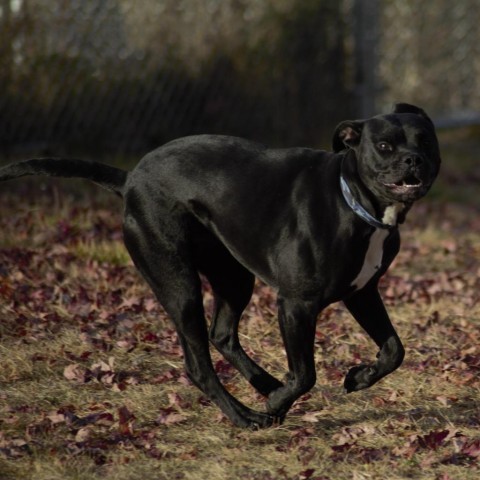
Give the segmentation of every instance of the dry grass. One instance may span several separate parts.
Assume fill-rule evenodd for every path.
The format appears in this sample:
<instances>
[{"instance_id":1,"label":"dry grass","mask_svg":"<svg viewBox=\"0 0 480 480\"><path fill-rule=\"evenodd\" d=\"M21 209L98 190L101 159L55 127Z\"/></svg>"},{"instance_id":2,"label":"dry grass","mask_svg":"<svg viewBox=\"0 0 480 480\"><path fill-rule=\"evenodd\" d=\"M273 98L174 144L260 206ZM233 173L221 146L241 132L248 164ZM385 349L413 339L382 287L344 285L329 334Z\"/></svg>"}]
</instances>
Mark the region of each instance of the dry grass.
<instances>
[{"instance_id":1,"label":"dry grass","mask_svg":"<svg viewBox=\"0 0 480 480\"><path fill-rule=\"evenodd\" d=\"M346 395L342 389L343 376L351 365L375 357L375 347L339 304L331 306L319 317L316 354L318 381L313 391L296 403L282 426L259 431L236 429L188 382L182 372L182 356L168 319L134 270L119 241L120 202L102 194L72 190L69 183L53 188L49 182L45 192L28 185L22 193L2 185L0 229L0 336L0 479L73 480L110 479L309 479L472 479L478 476L480 410L479 405L480 336L479 277L480 230L475 208L447 203L434 209L427 200L413 210L404 228L402 252L382 286L387 305L408 351L403 367L367 391ZM247 349L276 375L282 376L286 366L275 318L275 298L269 289L259 284L242 324L242 340ZM249 405L262 410L265 402L213 351L216 364L229 390ZM206 306L211 302L207 291Z\"/></svg>"}]
</instances>

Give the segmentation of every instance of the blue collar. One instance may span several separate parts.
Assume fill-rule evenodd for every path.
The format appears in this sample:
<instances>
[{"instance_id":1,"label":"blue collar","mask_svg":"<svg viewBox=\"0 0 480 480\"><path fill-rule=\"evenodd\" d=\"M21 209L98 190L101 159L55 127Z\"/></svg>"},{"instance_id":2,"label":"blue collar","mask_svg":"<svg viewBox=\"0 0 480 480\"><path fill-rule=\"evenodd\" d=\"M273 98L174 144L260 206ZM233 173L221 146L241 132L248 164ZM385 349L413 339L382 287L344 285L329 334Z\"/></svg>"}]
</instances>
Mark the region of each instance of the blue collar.
<instances>
[{"instance_id":1,"label":"blue collar","mask_svg":"<svg viewBox=\"0 0 480 480\"><path fill-rule=\"evenodd\" d=\"M342 193L345 200L347 204L353 212L372 227L377 228L391 230L396 226L386 224L378 220L365 210L365 208L354 198L353 194L348 185L346 181L342 175L340 175L340 184Z\"/></svg>"}]
</instances>

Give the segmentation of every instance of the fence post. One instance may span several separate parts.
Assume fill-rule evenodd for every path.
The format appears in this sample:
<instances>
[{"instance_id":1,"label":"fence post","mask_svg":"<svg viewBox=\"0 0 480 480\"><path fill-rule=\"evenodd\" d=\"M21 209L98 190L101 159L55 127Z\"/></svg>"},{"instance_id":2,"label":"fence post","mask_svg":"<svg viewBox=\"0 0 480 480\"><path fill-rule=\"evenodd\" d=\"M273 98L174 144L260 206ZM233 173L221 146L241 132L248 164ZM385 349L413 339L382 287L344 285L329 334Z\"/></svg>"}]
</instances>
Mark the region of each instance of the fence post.
<instances>
[{"instance_id":1,"label":"fence post","mask_svg":"<svg viewBox=\"0 0 480 480\"><path fill-rule=\"evenodd\" d=\"M375 113L376 107L375 103L377 91L377 52L378 30L378 0L354 0L353 9L355 73L354 80L355 84L354 89L355 109L357 114L364 118L370 117Z\"/></svg>"}]
</instances>

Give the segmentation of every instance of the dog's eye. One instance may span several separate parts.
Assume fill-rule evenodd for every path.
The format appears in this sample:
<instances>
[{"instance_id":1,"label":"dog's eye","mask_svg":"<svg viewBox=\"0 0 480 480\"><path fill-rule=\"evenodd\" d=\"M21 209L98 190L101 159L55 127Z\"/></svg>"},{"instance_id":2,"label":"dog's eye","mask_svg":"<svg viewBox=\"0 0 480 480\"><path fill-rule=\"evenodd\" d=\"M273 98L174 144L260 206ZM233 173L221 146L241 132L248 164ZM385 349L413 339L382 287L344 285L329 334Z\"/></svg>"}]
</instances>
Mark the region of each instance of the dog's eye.
<instances>
[{"instance_id":1,"label":"dog's eye","mask_svg":"<svg viewBox=\"0 0 480 480\"><path fill-rule=\"evenodd\" d=\"M381 151L387 152L388 151L393 151L393 148L391 144L387 142L382 141L377 144L377 148Z\"/></svg>"}]
</instances>

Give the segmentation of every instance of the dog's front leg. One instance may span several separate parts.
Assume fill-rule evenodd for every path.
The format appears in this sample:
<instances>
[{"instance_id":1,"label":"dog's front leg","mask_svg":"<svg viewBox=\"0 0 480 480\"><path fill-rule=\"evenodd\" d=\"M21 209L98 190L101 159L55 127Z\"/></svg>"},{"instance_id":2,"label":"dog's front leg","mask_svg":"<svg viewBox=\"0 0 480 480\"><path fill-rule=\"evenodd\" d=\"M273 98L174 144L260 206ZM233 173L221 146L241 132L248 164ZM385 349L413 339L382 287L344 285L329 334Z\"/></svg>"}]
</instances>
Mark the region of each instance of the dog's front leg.
<instances>
[{"instance_id":1,"label":"dog's front leg","mask_svg":"<svg viewBox=\"0 0 480 480\"><path fill-rule=\"evenodd\" d=\"M280 297L278 302L279 312L279 324L287 355L289 370L286 380L285 385L271 392L268 397L267 408L268 412L278 417L284 417L296 399L311 389L316 381L314 358L314 345L316 318L319 310L317 302L283 298Z\"/></svg>"},{"instance_id":2,"label":"dog's front leg","mask_svg":"<svg viewBox=\"0 0 480 480\"><path fill-rule=\"evenodd\" d=\"M348 392L356 391L369 387L399 367L403 360L405 353L403 346L390 320L377 288L377 283L372 283L356 293L343 302L353 316L380 348L376 362L371 364L364 364L354 367L347 373L344 384L345 388Z\"/></svg>"}]
</instances>

